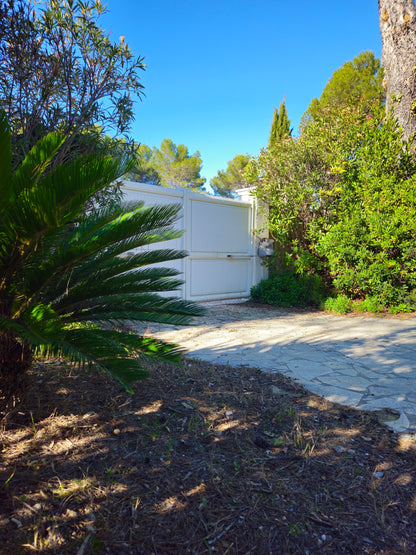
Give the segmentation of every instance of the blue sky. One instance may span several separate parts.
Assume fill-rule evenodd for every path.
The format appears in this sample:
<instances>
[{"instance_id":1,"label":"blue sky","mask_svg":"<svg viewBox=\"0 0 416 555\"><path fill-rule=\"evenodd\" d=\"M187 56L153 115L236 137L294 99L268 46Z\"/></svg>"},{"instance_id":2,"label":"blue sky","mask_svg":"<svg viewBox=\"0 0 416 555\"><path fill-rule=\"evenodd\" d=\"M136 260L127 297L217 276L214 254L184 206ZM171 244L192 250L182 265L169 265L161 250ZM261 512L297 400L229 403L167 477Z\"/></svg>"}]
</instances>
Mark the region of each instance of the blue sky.
<instances>
[{"instance_id":1,"label":"blue sky","mask_svg":"<svg viewBox=\"0 0 416 555\"><path fill-rule=\"evenodd\" d=\"M208 181L238 153L256 155L267 142L274 108L285 97L288 114L296 135L301 117L314 97L319 97L326 83L336 69L363 50L371 50L381 57L381 39L378 22L378 5L376 0L295 0L155 0L148 2L137 0L107 0L108 14L102 19L102 25L115 41L122 35L136 55L144 56L147 69L142 75L146 97L136 105L132 135L136 141L158 147L164 137L188 146L190 152L200 151L203 162L202 174Z\"/></svg>"}]
</instances>

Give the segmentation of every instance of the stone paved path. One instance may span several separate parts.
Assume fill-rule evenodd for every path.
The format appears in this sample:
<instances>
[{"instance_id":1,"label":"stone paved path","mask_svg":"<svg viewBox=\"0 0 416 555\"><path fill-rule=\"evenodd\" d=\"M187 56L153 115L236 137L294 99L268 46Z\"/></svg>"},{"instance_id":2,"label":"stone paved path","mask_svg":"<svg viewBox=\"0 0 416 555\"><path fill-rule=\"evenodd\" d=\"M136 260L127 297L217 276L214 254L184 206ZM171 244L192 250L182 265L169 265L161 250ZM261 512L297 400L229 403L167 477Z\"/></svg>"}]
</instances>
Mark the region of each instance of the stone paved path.
<instances>
[{"instance_id":1,"label":"stone paved path","mask_svg":"<svg viewBox=\"0 0 416 555\"><path fill-rule=\"evenodd\" d=\"M416 318L341 317L319 312L297 312L245 304L228 304L224 305L207 305L207 315L197 321L196 326L184 328L151 325L152 335L180 344L194 358L232 366L247 365L269 372L279 372L296 380L312 392L320 395L331 401L366 410L393 409L401 414L397 420L387 423L397 432L416 433Z\"/></svg>"}]
</instances>

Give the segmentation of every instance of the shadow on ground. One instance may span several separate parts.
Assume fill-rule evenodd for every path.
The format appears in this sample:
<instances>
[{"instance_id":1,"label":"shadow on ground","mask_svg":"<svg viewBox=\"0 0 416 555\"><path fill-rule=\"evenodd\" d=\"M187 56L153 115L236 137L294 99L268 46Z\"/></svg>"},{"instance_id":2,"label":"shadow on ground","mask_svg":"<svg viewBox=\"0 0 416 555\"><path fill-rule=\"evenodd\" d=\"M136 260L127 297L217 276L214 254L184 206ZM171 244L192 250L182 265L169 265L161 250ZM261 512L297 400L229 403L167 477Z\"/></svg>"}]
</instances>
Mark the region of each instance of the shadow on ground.
<instances>
[{"instance_id":1,"label":"shadow on ground","mask_svg":"<svg viewBox=\"0 0 416 555\"><path fill-rule=\"evenodd\" d=\"M339 317L320 312L288 311L255 305L244 304L212 307L205 318L198 322L196 327L182 328L156 327L147 331L161 338L179 343L187 352L189 356L217 364L244 365L255 367L268 372L280 372L297 381L312 391L332 401L370 410L391 409L402 415L396 425L396 431L416 431L416 322L414 318L401 319L397 318Z\"/></svg>"},{"instance_id":2,"label":"shadow on ground","mask_svg":"<svg viewBox=\"0 0 416 555\"><path fill-rule=\"evenodd\" d=\"M102 375L79 373L59 361L39 362L32 377L31 395L19 410L5 418L1 435L0 538L2 553L40 552L45 553L241 553L270 554L293 553L416 553L416 482L414 474L416 455L413 444L395 435L369 413L350 409L323 400L278 373L269 374L245 367L237 369L210 363L185 360L183 366L150 365L151 378L136 385L136 394L130 397L115 383Z\"/></svg>"}]
</instances>

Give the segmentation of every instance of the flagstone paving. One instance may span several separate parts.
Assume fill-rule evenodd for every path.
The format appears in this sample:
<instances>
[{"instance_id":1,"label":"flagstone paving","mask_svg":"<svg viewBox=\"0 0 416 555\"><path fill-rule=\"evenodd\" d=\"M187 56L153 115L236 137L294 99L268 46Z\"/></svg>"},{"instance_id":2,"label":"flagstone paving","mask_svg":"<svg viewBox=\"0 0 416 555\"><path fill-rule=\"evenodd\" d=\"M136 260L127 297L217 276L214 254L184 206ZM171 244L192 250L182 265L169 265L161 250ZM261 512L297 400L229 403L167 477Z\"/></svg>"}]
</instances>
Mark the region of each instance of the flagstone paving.
<instances>
[{"instance_id":1,"label":"flagstone paving","mask_svg":"<svg viewBox=\"0 0 416 555\"><path fill-rule=\"evenodd\" d=\"M385 422L397 432L416 433L416 317L390 318L355 316L343 317L320 312L292 311L244 303L234 304L206 305L207 314L190 327L181 327L151 325L151 333L159 338L179 344L186 349L188 356L217 364L244 365L258 368L267 372L279 372L299 382L312 392L320 395L331 401L365 410L378 411L382 409L392 409L397 412L396 420Z\"/></svg>"}]
</instances>

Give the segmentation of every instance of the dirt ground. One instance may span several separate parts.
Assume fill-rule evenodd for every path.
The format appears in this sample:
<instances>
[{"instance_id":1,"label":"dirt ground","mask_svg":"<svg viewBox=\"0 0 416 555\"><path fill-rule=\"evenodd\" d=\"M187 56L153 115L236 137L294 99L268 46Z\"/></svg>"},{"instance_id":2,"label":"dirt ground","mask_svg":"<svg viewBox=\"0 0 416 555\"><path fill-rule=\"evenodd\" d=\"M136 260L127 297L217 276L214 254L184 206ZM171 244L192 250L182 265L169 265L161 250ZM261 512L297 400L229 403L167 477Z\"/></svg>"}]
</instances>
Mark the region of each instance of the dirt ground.
<instances>
[{"instance_id":1,"label":"dirt ground","mask_svg":"<svg viewBox=\"0 0 416 555\"><path fill-rule=\"evenodd\" d=\"M102 375L75 371L67 363L39 360L31 374L32 386L30 397L20 409L3 416L0 438L0 554L34 553L190 554L344 554L416 554L416 444L413 438L396 436L374 415L328 403L281 375L260 373L257 369L222 367L185 359L182 367L156 364L149 367L152 377L135 385L135 396L128 395L117 383Z\"/></svg>"}]
</instances>

